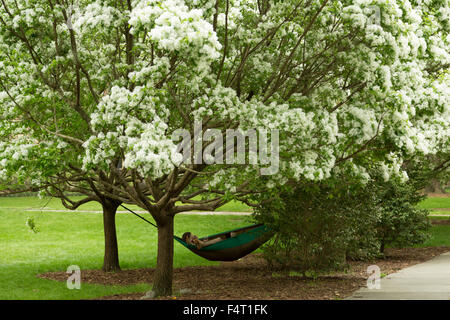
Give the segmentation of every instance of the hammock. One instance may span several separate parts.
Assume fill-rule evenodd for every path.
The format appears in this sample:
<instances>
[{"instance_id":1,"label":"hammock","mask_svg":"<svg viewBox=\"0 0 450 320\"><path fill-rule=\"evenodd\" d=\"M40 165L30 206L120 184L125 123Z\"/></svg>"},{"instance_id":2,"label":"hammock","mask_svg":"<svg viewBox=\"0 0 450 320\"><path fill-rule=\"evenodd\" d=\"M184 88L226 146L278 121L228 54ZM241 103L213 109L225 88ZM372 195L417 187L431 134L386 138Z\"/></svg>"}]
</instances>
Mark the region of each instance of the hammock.
<instances>
[{"instance_id":1,"label":"hammock","mask_svg":"<svg viewBox=\"0 0 450 320\"><path fill-rule=\"evenodd\" d=\"M271 238L273 234L268 227L263 224L256 224L248 226L200 238L200 240L211 240L219 237L223 237L226 239L204 247L199 249L195 246L184 242L179 236L174 236L175 240L194 253L210 261L235 261L254 251ZM157 226L131 210L122 205L121 206L148 223L156 227ZM233 237L230 237L231 232L235 232L237 235Z\"/></svg>"},{"instance_id":2,"label":"hammock","mask_svg":"<svg viewBox=\"0 0 450 320\"><path fill-rule=\"evenodd\" d=\"M264 243L270 239L272 235L269 231L269 228L263 224L256 224L245 227L216 234L199 239L202 240L211 240L220 237L226 237L226 239L198 249L195 245L188 244L178 237L174 235L174 239L194 253L210 261L232 261L237 260L254 251ZM230 232L235 232L238 234L234 237L230 237Z\"/></svg>"}]
</instances>

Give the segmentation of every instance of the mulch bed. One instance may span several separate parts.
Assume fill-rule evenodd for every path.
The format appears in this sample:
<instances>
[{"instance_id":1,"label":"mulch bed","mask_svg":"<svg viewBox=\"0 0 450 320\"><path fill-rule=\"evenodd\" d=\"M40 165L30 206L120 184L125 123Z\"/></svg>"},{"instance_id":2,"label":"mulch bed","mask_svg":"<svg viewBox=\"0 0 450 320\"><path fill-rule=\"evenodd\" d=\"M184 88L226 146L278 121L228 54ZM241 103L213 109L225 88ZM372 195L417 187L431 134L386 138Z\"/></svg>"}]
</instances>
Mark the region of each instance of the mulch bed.
<instances>
[{"instance_id":1,"label":"mulch bed","mask_svg":"<svg viewBox=\"0 0 450 320\"><path fill-rule=\"evenodd\" d=\"M429 247L425 248L386 249L386 258L367 262L355 261L349 261L348 269L344 272L338 272L320 276L315 279L295 275L276 273L268 269L264 260L257 254L251 254L237 261L222 263L218 266L205 266L180 268L174 270L173 285L175 296L158 299L221 300L257 300L261 299L290 300L327 300L342 299L348 296L361 287L366 285L367 273L367 267L374 264L379 266L382 274L390 274L412 265L426 261L440 254L450 251L450 247ZM151 283L154 275L154 269L137 269L133 270L125 270L115 273L106 273L99 270L81 270L82 283L91 283L107 285L128 285L140 283ZM134 300L144 298L145 292L140 293L124 294L98 298L109 300ZM63 271L46 273L37 276L41 278L63 281L67 280L67 273Z\"/></svg>"}]
</instances>

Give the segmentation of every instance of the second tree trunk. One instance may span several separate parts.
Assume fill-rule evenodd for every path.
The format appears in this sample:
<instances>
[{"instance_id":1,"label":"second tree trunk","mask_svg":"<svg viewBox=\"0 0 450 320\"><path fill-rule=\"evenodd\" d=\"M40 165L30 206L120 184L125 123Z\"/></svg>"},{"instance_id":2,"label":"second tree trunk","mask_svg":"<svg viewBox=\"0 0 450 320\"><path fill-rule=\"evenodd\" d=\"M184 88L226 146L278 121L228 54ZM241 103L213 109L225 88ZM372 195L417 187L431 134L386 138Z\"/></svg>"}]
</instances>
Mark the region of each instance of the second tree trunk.
<instances>
[{"instance_id":1,"label":"second tree trunk","mask_svg":"<svg viewBox=\"0 0 450 320\"><path fill-rule=\"evenodd\" d=\"M104 235L105 245L104 260L102 270L106 272L113 272L120 271L119 259L118 250L118 246L116 230L116 225L115 220L117 209L119 205L117 202L111 201L107 201L104 203L102 203L103 209L103 215Z\"/></svg>"}]
</instances>

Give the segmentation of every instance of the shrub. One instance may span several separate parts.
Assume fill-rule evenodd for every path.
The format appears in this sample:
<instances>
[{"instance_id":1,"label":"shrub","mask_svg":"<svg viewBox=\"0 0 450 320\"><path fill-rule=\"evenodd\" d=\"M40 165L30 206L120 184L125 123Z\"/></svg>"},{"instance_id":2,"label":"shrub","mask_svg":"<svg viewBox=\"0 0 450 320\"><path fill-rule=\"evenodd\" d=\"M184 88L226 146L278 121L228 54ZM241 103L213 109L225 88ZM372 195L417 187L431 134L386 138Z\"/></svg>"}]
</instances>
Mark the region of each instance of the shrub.
<instances>
[{"instance_id":1,"label":"shrub","mask_svg":"<svg viewBox=\"0 0 450 320\"><path fill-rule=\"evenodd\" d=\"M291 191L280 191L276 198L269 201L260 201L261 205L255 210L257 220L265 223L276 232L272 240L263 247L263 255L272 268L287 268L299 270L304 273L308 271L323 271L340 268L345 265L347 259L367 260L378 256L383 253L386 246L404 247L419 244L428 239L428 231L430 224L427 217L428 211L415 207L423 198L418 191L419 187L413 179L405 183L395 179L385 182L381 179L376 179L364 186L311 185L298 185Z\"/></svg>"},{"instance_id":2,"label":"shrub","mask_svg":"<svg viewBox=\"0 0 450 320\"><path fill-rule=\"evenodd\" d=\"M427 218L430 211L423 209L418 209L417 204L426 197L420 194L416 189L412 183L403 183L393 180L380 185L377 198L381 209L381 218L377 224L377 237L380 242L380 249L383 253L385 246L405 247L422 243L428 239L429 235L428 231L431 225Z\"/></svg>"},{"instance_id":3,"label":"shrub","mask_svg":"<svg viewBox=\"0 0 450 320\"><path fill-rule=\"evenodd\" d=\"M347 190L343 191L324 186L314 187L301 185L296 187L292 192L287 191L280 193L278 199L265 204L256 209L256 217L273 229L276 233L272 240L263 247L263 255L272 268L289 268L298 270L304 273L313 270L327 270L340 268L345 264L349 247L363 247L364 250L353 250L352 255L368 257L378 252L378 248L373 247L376 231L373 227L378 216L367 210L367 202L355 202L355 194Z\"/></svg>"}]
</instances>

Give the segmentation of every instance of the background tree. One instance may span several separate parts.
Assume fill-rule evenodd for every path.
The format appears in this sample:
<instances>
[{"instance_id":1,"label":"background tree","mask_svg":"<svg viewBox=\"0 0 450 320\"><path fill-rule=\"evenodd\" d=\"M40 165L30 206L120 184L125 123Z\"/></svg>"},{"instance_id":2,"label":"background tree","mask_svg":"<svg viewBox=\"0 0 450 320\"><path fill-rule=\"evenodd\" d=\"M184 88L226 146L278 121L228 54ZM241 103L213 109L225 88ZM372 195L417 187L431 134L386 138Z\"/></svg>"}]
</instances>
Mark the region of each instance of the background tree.
<instances>
[{"instance_id":1,"label":"background tree","mask_svg":"<svg viewBox=\"0 0 450 320\"><path fill-rule=\"evenodd\" d=\"M438 143L448 137L448 76L430 80L426 68L432 64L439 73L449 62L446 11L439 8L449 6L447 1L419 3L388 1L265 1L209 0L123 1L103 0L81 1L74 7L63 1L37 0L32 2L2 0L0 38L1 105L4 111L3 136L14 140L0 147L0 165L10 172L16 163L18 173L43 181L71 166L81 169L79 176L104 195L122 202L134 203L148 211L158 224L158 255L153 289L156 295L171 295L173 259L173 231L175 214L191 210L213 210L234 198L252 204L249 196L282 186L291 187L290 181L322 181L334 176L345 176L366 181L370 179L369 170L380 170L387 180L392 174L407 178L400 168L404 154L436 154ZM245 161L246 165L227 162L223 164L200 158L211 145L210 140L192 141L192 149L199 151L186 162L172 137L179 129L185 129L194 137L196 120L202 123L201 133L223 132L229 129L270 131L277 128L279 135L279 168L270 175L260 176L270 163ZM233 150L223 146L227 154L234 154ZM267 139L276 143L275 135Z\"/></svg>"},{"instance_id":2,"label":"background tree","mask_svg":"<svg viewBox=\"0 0 450 320\"><path fill-rule=\"evenodd\" d=\"M106 272L114 271L120 271L118 248L115 218L117 209L122 202L116 199L111 198L99 191L92 183L90 179L86 179L80 175L81 169L77 168L72 165L71 168L59 168L61 172L53 172L45 177L45 181L40 179L31 181L21 174L20 179L16 179L16 171L23 173L24 165L31 165L32 160L27 157L6 165L3 169L6 173L7 169L10 174L4 174L1 185L0 195L7 196L32 193L34 194L38 193L42 196L46 196L59 198L66 209L74 210L82 205L92 201L100 203L102 207L103 215L104 236L105 246L102 270ZM7 148L5 143L4 146L6 152L11 152L10 157L15 154L10 145ZM8 135L3 137L15 142L16 138ZM73 200L73 194L78 196L82 196L82 200Z\"/></svg>"},{"instance_id":3,"label":"background tree","mask_svg":"<svg viewBox=\"0 0 450 320\"><path fill-rule=\"evenodd\" d=\"M102 81L97 79L97 89L102 88L99 92L90 91L87 95L82 94L84 80L88 82L90 88L93 80L86 74L87 80L81 77L83 67L77 57L77 47L73 31L69 28L71 5L50 1L42 8L36 3L21 2L17 3L2 2L0 21L1 30L0 53L0 98L2 102L1 145L2 159L0 166L2 176L8 183L3 186L4 193L21 192L25 190L42 191L47 195L60 198L66 208L73 210L90 201L96 201L102 205L103 213L105 244L105 252L102 270L107 271L120 271L115 221L116 209L122 203L118 199L109 197L110 188L97 188L93 181L105 181L112 186L116 183L107 171L97 170L93 173L94 177L84 176L80 155L84 154L83 141L91 135L89 112L82 105L96 102L113 76ZM73 201L65 194L76 193L85 196L79 201ZM118 56L127 56L122 51Z\"/></svg>"}]
</instances>

